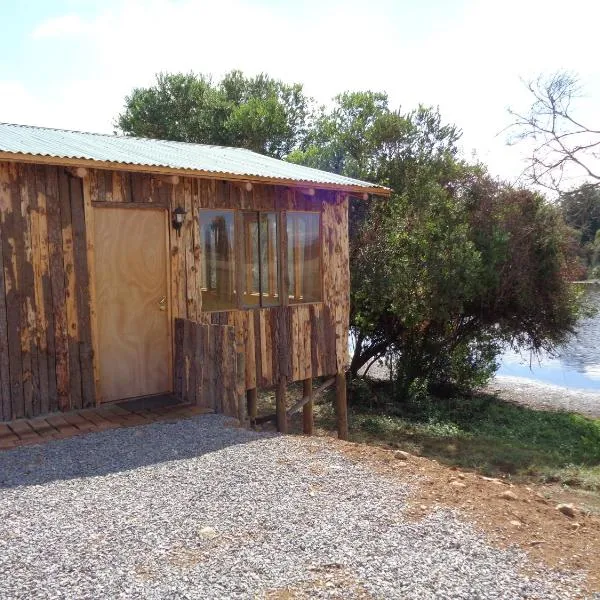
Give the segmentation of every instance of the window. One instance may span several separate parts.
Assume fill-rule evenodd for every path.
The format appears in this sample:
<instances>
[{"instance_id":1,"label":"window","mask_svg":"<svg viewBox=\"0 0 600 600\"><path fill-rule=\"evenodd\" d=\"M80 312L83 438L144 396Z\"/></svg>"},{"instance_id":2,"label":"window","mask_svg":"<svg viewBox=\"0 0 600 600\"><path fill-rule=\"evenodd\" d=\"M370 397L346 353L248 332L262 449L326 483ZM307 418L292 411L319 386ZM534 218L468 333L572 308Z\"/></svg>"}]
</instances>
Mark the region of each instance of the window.
<instances>
[{"instance_id":1,"label":"window","mask_svg":"<svg viewBox=\"0 0 600 600\"><path fill-rule=\"evenodd\" d=\"M279 269L278 252L279 248L278 229L278 214L273 212L244 212L242 216L243 230L243 267L242 298L244 306L255 307L263 307L280 305L279 280Z\"/></svg>"},{"instance_id":2,"label":"window","mask_svg":"<svg viewBox=\"0 0 600 600\"><path fill-rule=\"evenodd\" d=\"M320 214L307 212L287 212L287 267L289 287L288 292L290 303L297 303L316 302L322 299L320 231Z\"/></svg>"},{"instance_id":3,"label":"window","mask_svg":"<svg viewBox=\"0 0 600 600\"><path fill-rule=\"evenodd\" d=\"M219 210L201 210L199 214L200 234L200 245L202 254L201 269L201 281L203 310L210 311L237 308L237 302L235 284L234 223L234 212Z\"/></svg>"}]
</instances>

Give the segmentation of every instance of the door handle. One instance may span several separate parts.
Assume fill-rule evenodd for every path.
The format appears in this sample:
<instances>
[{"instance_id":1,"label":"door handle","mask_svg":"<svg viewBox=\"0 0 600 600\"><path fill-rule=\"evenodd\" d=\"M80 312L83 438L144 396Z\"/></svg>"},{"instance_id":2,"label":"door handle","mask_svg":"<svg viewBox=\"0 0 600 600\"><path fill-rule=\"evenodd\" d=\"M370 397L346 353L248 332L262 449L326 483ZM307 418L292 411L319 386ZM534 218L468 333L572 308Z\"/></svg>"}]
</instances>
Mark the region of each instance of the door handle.
<instances>
[{"instance_id":1,"label":"door handle","mask_svg":"<svg viewBox=\"0 0 600 600\"><path fill-rule=\"evenodd\" d=\"M163 296L159 301L158 303L160 312L161 311L165 311L166 309L166 296Z\"/></svg>"}]
</instances>

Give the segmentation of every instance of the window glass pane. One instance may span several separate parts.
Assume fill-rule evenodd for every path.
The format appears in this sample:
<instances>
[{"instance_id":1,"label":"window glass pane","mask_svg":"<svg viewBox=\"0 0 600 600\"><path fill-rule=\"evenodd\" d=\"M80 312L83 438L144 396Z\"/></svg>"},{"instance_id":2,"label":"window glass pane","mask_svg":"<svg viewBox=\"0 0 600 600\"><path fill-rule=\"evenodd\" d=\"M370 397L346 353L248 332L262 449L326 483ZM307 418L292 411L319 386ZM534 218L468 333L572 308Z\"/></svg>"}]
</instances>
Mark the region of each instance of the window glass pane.
<instances>
[{"instance_id":1,"label":"window glass pane","mask_svg":"<svg viewBox=\"0 0 600 600\"><path fill-rule=\"evenodd\" d=\"M243 293L243 304L248 307L263 306L274 306L280 304L278 262L278 244L277 213L247 212L243 214L243 255L242 262L244 270Z\"/></svg>"},{"instance_id":2,"label":"window glass pane","mask_svg":"<svg viewBox=\"0 0 600 600\"><path fill-rule=\"evenodd\" d=\"M201 267L202 304L203 310L210 311L236 308L234 242L234 213L230 211L201 210L199 214L200 228L200 245L202 254Z\"/></svg>"},{"instance_id":3,"label":"window glass pane","mask_svg":"<svg viewBox=\"0 0 600 600\"><path fill-rule=\"evenodd\" d=\"M320 213L309 213L287 212L287 231L288 249L287 263L289 286L289 301L293 303L321 301L321 263L320 240Z\"/></svg>"},{"instance_id":4,"label":"window glass pane","mask_svg":"<svg viewBox=\"0 0 600 600\"><path fill-rule=\"evenodd\" d=\"M278 234L277 213L260 213L260 224L261 284L261 306L275 306L280 304L279 285L278 254L279 241L278 240Z\"/></svg>"},{"instance_id":5,"label":"window glass pane","mask_svg":"<svg viewBox=\"0 0 600 600\"><path fill-rule=\"evenodd\" d=\"M243 302L245 306L260 306L260 277L258 255L259 239L258 216L257 212L251 213L243 213L243 254L242 263L244 271L243 292Z\"/></svg>"}]
</instances>

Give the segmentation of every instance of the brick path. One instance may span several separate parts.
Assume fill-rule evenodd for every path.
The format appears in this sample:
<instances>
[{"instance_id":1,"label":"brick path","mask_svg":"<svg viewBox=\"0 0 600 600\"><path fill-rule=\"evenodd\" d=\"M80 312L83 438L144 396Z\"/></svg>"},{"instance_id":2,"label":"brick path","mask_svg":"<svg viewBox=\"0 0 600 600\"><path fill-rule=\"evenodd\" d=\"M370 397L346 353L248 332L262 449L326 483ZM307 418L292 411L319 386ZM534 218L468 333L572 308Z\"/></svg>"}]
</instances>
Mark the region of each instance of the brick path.
<instances>
[{"instance_id":1,"label":"brick path","mask_svg":"<svg viewBox=\"0 0 600 600\"><path fill-rule=\"evenodd\" d=\"M122 427L127 427L159 421L184 418L202 414L212 413L212 410L188 405L180 405L131 411L115 405L105 405L100 407L80 410L29 419L22 419L0 424L0 450L13 448L26 445L42 443L54 439L62 439L89 432Z\"/></svg>"}]
</instances>

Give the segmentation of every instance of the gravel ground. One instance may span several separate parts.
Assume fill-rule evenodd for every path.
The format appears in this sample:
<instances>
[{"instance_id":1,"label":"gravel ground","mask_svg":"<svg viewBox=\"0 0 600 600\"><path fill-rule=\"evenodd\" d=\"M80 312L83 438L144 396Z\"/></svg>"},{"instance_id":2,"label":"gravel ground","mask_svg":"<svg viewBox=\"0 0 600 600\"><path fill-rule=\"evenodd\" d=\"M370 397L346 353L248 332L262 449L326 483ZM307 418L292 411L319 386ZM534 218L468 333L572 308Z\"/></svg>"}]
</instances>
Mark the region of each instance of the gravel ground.
<instances>
[{"instance_id":1,"label":"gravel ground","mask_svg":"<svg viewBox=\"0 0 600 600\"><path fill-rule=\"evenodd\" d=\"M0 453L0 598L276 598L441 598L578 598L577 577L530 566L519 551L493 549L483 536L449 510L437 510L420 522L411 522L402 515L411 482L400 485L346 459L325 439L259 434L226 426L227 418L206 415L192 419L103 432Z\"/></svg>"},{"instance_id":2,"label":"gravel ground","mask_svg":"<svg viewBox=\"0 0 600 600\"><path fill-rule=\"evenodd\" d=\"M504 399L521 405L540 410L546 410L574 412L591 417L600 418L600 393L586 390L571 389L554 385L541 383L525 378L510 376L496 376L486 389L497 394Z\"/></svg>"}]
</instances>

